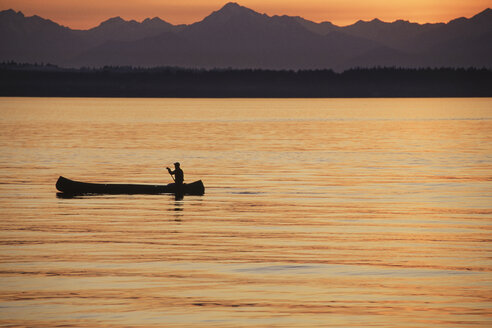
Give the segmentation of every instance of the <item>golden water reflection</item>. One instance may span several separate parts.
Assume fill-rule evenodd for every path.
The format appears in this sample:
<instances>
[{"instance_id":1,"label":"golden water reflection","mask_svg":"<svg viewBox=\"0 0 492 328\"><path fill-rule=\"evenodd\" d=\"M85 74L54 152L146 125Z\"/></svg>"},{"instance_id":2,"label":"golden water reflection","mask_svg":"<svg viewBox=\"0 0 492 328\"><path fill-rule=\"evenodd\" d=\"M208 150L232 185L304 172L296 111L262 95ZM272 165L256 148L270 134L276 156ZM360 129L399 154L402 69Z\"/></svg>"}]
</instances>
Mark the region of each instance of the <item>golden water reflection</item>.
<instances>
[{"instance_id":1,"label":"golden water reflection","mask_svg":"<svg viewBox=\"0 0 492 328\"><path fill-rule=\"evenodd\" d=\"M0 278L0 324L7 326L46 327L62 326L221 327L474 327L491 325L492 265L491 260L492 120L491 99L216 100L150 99L35 99L7 98L0 100ZM177 200L171 195L131 195L85 196L70 199L56 198L54 184L59 175L95 182L168 183L170 179L163 168L179 159L188 181L203 179L207 194Z\"/></svg>"}]
</instances>

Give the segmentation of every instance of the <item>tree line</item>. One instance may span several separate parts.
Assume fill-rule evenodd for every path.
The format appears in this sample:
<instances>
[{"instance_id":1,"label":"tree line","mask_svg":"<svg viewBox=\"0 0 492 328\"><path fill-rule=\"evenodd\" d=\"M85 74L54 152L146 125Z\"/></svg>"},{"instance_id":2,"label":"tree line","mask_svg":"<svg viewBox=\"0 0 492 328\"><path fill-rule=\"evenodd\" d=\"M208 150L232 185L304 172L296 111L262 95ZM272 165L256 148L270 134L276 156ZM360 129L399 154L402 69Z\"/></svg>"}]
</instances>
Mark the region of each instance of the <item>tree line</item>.
<instances>
[{"instance_id":1,"label":"tree line","mask_svg":"<svg viewBox=\"0 0 492 328\"><path fill-rule=\"evenodd\" d=\"M339 73L329 69L317 70L277 70L255 69L201 69L170 67L157 67L149 68L125 66L108 66L96 68L65 68L49 64L25 64L12 62L0 63L0 96L67 97L231 97L285 98L334 97L492 97L492 70L484 68L402 68L392 67L354 68Z\"/></svg>"}]
</instances>

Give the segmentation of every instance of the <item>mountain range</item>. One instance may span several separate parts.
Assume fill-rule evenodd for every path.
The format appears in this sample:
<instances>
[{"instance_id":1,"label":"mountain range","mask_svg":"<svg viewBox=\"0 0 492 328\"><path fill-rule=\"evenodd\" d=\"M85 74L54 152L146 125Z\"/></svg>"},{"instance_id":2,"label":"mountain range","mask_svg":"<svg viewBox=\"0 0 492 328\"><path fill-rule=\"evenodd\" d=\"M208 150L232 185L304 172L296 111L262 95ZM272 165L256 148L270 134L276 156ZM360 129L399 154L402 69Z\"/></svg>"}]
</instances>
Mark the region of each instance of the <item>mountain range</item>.
<instances>
[{"instance_id":1,"label":"mountain range","mask_svg":"<svg viewBox=\"0 0 492 328\"><path fill-rule=\"evenodd\" d=\"M197 68L321 69L343 70L354 67L394 66L399 67L481 67L492 68L492 9L487 9L470 18L458 18L447 23L419 24L401 20L389 23L375 19L371 21L360 21L348 26L337 26L329 22L316 23L300 17L284 16L267 16L233 2L228 4L198 22L188 25L173 25L158 18L146 19L141 22L125 20L119 17L108 19L96 27L86 30L74 30L38 16L27 17L11 9L0 12L0 61L49 63L66 67L99 67L107 65L151 67L156 66L173 66Z\"/></svg>"}]
</instances>

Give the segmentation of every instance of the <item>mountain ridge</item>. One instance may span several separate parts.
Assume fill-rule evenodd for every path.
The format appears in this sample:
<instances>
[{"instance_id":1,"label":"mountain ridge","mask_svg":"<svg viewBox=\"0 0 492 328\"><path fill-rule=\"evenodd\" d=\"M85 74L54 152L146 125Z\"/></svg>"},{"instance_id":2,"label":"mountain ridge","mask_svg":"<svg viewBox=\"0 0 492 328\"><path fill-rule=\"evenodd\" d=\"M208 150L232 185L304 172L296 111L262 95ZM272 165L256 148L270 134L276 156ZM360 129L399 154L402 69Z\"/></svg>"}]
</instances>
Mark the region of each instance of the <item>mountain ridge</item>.
<instances>
[{"instance_id":1,"label":"mountain ridge","mask_svg":"<svg viewBox=\"0 0 492 328\"><path fill-rule=\"evenodd\" d=\"M361 22L371 22L376 21L391 24L400 21L408 23L420 25L420 26L427 25L448 24L451 22L459 20L469 20L481 17L485 17L490 18L492 15L492 8L487 8L469 18L463 17L459 17L452 19L448 22L424 23L413 22L401 18L390 22L383 21L376 17L371 20L359 20L351 24L339 26L328 21L316 22L306 19L300 16L278 15L269 16L265 14L261 14L251 9L238 4L237 2L228 2L218 10L213 12L205 17L206 18L214 13L225 11L230 11L238 8L258 14L270 17L286 17L305 20L315 24L323 24L328 23L341 28L351 26ZM66 26L56 23L61 26L66 27L72 30L85 31L93 29L113 19L117 19L126 22L139 22L135 20L126 20L118 16L114 16L103 21L96 26L85 29L73 29L68 26ZM6 13L13 14L18 14L26 18L35 17L41 18L45 20L53 22L51 19L41 17L37 15L30 16L26 16L20 11L16 11L11 8L0 11L0 16ZM157 17L143 19L140 24L146 21L157 19L166 22L166 21L156 16ZM189 24L182 24L172 25L176 26L191 25L197 22Z\"/></svg>"},{"instance_id":2,"label":"mountain ridge","mask_svg":"<svg viewBox=\"0 0 492 328\"><path fill-rule=\"evenodd\" d=\"M229 2L200 21L187 25L173 25L157 17L144 19L140 22L124 19L118 16L110 18L87 30L74 30L38 16L25 17L23 13L11 9L0 12L0 61L48 62L63 66L102 66L106 65L171 66L214 68L315 69L331 68L341 70L353 67L389 66L418 67L446 65L453 67L465 66L482 67L492 67L492 50L484 44L492 43L492 10L488 8L469 18L460 17L445 23L414 23L400 19L390 23L375 19L368 21L360 20L353 24L345 26L337 26L328 21L316 23L298 16L268 16L233 2Z\"/></svg>"}]
</instances>

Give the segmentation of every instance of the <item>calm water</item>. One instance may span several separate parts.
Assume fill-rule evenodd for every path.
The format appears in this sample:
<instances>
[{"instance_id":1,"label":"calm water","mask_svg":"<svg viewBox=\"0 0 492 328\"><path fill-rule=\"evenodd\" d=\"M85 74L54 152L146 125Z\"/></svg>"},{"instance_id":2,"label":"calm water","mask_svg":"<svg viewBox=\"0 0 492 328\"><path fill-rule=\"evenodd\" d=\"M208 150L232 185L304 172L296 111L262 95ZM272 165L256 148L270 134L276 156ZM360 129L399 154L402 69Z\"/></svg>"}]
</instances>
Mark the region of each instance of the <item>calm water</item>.
<instances>
[{"instance_id":1,"label":"calm water","mask_svg":"<svg viewBox=\"0 0 492 328\"><path fill-rule=\"evenodd\" d=\"M35 327L75 326L89 327L483 327L492 325L492 99L215 100L151 99L28 99L2 98L0 108L0 325ZM132 183L170 183L165 167L180 160L187 181L204 180L207 194L176 201L172 195L119 195L58 199L54 185L59 175L82 181Z\"/></svg>"}]
</instances>

